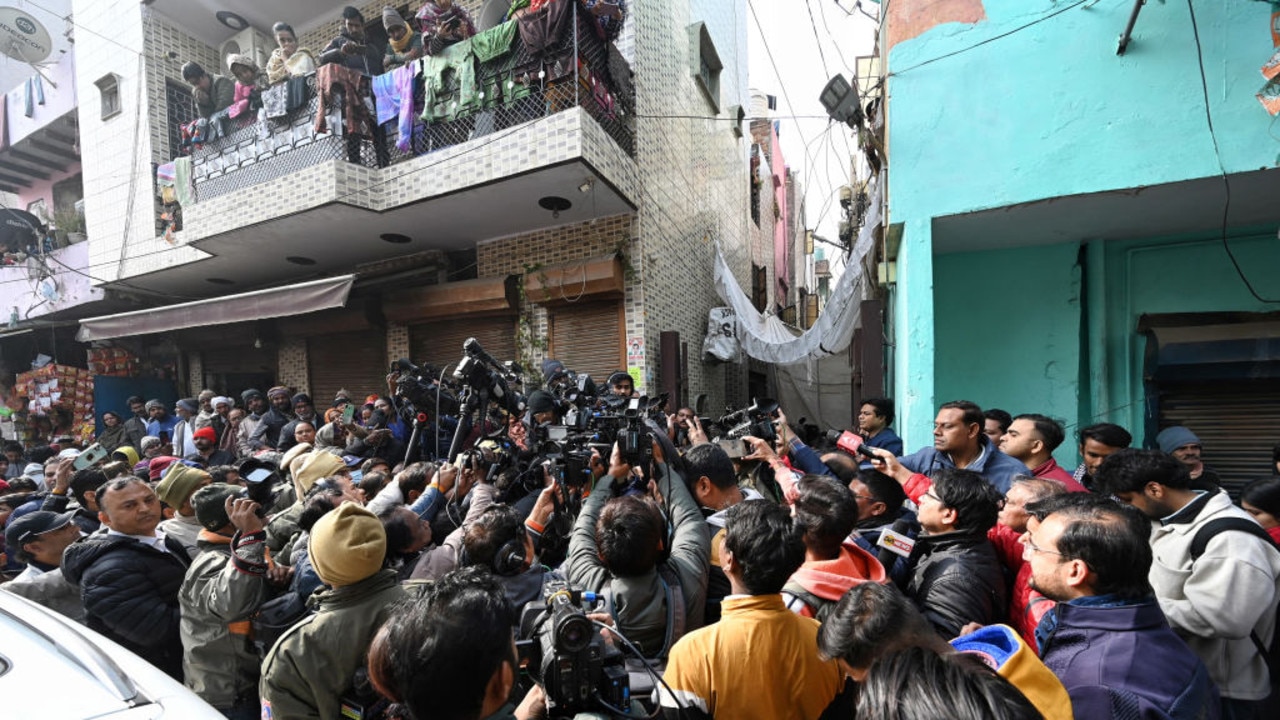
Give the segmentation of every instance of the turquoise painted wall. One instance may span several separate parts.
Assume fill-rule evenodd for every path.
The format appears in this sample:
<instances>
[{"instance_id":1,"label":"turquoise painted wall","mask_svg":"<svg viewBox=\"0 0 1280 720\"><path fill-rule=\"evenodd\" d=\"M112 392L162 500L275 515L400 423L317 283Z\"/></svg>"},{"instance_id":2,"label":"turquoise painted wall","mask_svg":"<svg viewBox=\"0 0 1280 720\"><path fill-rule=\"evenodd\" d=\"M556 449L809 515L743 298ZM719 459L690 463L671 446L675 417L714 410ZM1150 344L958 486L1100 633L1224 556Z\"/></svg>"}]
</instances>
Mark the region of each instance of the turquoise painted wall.
<instances>
[{"instance_id":1,"label":"turquoise painted wall","mask_svg":"<svg viewBox=\"0 0 1280 720\"><path fill-rule=\"evenodd\" d=\"M1070 4L1065 0L984 0L985 19L975 24L946 23L890 48L888 63L888 153L890 160L890 221L905 224L896 291L894 373L900 429L909 448L925 444L937 402L959 386L943 352L951 342L942 326L953 310L933 286L947 287L952 263L965 264L963 257L933 256L932 218L1068 195L1151 185L1217 175L1220 171L1206 123L1199 68L1188 7L1182 0L1145 4L1126 56L1115 55L1116 41L1132 7L1130 0L1098 0L1021 30L1015 29ZM1235 0L1194 0L1213 118L1224 167L1231 173L1276 167L1280 148L1268 132L1272 120L1253 97L1263 82L1258 69L1273 50L1269 29L1270 3ZM1088 330L1094 352L1085 368L1089 391L1072 414L1069 395L1050 399L1066 415L1106 411L1135 402L1134 383L1132 324L1116 316L1109 283L1123 273L1108 248L1089 251L1090 283L1108 283L1092 291ZM1199 297L1172 290L1165 303L1202 310ZM1066 287L1045 290L1054 301L1045 319L1059 318L1061 302L1073 292ZM908 12L929 13L930 0L894 0ZM1205 299L1203 304L1237 304L1236 292L1222 286L1230 298ZM1033 361L1043 363L1049 355L1037 351ZM1123 412L1141 414L1140 405Z\"/></svg>"},{"instance_id":2,"label":"turquoise painted wall","mask_svg":"<svg viewBox=\"0 0 1280 720\"><path fill-rule=\"evenodd\" d=\"M1081 315L1079 244L1071 243L1048 246L937 255L934 259L936 301L936 392L938 403L959 399L972 400L985 408L999 407L1012 413L1039 412L1063 421L1071 434L1079 412L1080 325ZM1054 454L1064 466L1074 467L1076 449L1069 440Z\"/></svg>"}]
</instances>

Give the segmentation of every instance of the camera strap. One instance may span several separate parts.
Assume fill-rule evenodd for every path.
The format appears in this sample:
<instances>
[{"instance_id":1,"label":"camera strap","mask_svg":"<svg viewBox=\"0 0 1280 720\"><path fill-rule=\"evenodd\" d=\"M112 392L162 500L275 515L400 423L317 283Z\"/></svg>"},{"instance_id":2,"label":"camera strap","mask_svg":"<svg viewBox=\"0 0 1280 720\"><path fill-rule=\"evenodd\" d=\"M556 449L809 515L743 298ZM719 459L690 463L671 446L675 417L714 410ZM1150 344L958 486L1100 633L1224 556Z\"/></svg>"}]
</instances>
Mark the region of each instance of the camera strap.
<instances>
[{"instance_id":1,"label":"camera strap","mask_svg":"<svg viewBox=\"0 0 1280 720\"><path fill-rule=\"evenodd\" d=\"M657 567L660 582L663 588L666 610L666 627L663 648L649 660L658 660L665 659L674 645L686 632L687 617L685 601L679 578L671 567L665 563L660 563ZM619 625L611 582L603 588L599 594L604 599L606 607L615 624Z\"/></svg>"}]
</instances>

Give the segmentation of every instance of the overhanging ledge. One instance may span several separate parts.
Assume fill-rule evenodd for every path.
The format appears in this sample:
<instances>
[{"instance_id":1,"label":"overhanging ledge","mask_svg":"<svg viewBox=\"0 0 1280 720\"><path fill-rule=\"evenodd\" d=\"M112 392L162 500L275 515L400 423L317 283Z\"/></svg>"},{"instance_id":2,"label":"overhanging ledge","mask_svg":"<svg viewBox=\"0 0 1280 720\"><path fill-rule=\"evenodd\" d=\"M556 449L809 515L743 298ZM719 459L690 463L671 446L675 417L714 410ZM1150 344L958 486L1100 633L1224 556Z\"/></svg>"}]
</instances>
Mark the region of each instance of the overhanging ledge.
<instances>
[{"instance_id":1,"label":"overhanging ledge","mask_svg":"<svg viewBox=\"0 0 1280 720\"><path fill-rule=\"evenodd\" d=\"M354 274L337 277L145 310L127 312L82 320L76 339L85 342L164 332L194 327L216 325L303 314L345 305L355 279Z\"/></svg>"}]
</instances>

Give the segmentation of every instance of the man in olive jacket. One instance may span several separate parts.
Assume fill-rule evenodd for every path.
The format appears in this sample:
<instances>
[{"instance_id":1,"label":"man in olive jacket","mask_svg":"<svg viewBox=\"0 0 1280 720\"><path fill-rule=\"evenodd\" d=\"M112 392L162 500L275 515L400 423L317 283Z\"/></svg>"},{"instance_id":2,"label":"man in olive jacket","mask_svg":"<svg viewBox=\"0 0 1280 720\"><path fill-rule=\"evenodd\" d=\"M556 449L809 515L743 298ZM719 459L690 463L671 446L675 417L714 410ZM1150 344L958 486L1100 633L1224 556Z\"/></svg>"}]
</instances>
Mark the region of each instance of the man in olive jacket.
<instances>
[{"instance_id":1,"label":"man in olive jacket","mask_svg":"<svg viewBox=\"0 0 1280 720\"><path fill-rule=\"evenodd\" d=\"M683 479L663 459L660 446L655 442L653 464L658 493L667 505L671 529L668 541L667 521L653 501L634 495L613 498L613 487L629 478L633 469L624 463L615 445L608 470L585 502L571 536L566 571L571 584L611 595L611 609L620 631L650 657L663 657L682 633L702 626L706 599L710 551L710 538L707 526ZM682 604L683 616L677 615Z\"/></svg>"},{"instance_id":2,"label":"man in olive jacket","mask_svg":"<svg viewBox=\"0 0 1280 720\"><path fill-rule=\"evenodd\" d=\"M185 653L183 664L186 685L207 702L228 717L256 717L258 713L257 687L261 660L248 641L248 619L269 597L263 525L256 513L258 504L248 498L237 498L240 487L218 483L205 486L194 493L191 502L202 528L198 537L199 554L188 570L179 594L181 613L180 633Z\"/></svg>"},{"instance_id":3,"label":"man in olive jacket","mask_svg":"<svg viewBox=\"0 0 1280 720\"><path fill-rule=\"evenodd\" d=\"M392 605L408 595L397 583L396 571L382 568L386 544L385 530L375 515L353 503L345 503L321 518L309 533L308 556L319 578L333 589L317 592L311 599L317 610L284 633L272 648L263 663L260 687L262 719L276 718L328 720L342 716L343 698L352 695L355 672L364 666L371 639L388 615Z\"/></svg>"}]
</instances>

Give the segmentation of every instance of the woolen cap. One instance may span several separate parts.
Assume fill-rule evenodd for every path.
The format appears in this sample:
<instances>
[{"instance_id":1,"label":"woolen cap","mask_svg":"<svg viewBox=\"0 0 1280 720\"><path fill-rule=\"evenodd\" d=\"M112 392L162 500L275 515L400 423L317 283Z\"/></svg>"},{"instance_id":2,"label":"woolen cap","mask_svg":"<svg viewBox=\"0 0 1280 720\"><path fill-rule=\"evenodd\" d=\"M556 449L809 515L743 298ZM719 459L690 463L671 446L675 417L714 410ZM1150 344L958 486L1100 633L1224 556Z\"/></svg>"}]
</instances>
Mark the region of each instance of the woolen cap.
<instances>
[{"instance_id":1,"label":"woolen cap","mask_svg":"<svg viewBox=\"0 0 1280 720\"><path fill-rule=\"evenodd\" d=\"M1201 441L1194 433L1184 426L1174 426L1162 430L1157 436L1156 441L1161 451L1167 454L1171 453L1179 448L1189 445L1201 445Z\"/></svg>"},{"instance_id":2,"label":"woolen cap","mask_svg":"<svg viewBox=\"0 0 1280 720\"><path fill-rule=\"evenodd\" d=\"M231 522L225 508L226 498L239 495L242 489L240 486L223 483L212 483L197 490L191 498L191 503L197 519L201 526L212 532L216 532Z\"/></svg>"},{"instance_id":3,"label":"woolen cap","mask_svg":"<svg viewBox=\"0 0 1280 720\"><path fill-rule=\"evenodd\" d=\"M185 398L177 401L176 406L190 413L194 414L199 412L199 406L197 400L190 398Z\"/></svg>"},{"instance_id":4,"label":"woolen cap","mask_svg":"<svg viewBox=\"0 0 1280 720\"><path fill-rule=\"evenodd\" d=\"M288 389L282 386L276 386L269 389L267 393L267 398L273 398L277 396L289 397L289 393Z\"/></svg>"},{"instance_id":5,"label":"woolen cap","mask_svg":"<svg viewBox=\"0 0 1280 720\"><path fill-rule=\"evenodd\" d=\"M385 6L382 10L382 17L384 29L389 30L393 27L398 26L408 27L406 22L396 9L390 6Z\"/></svg>"},{"instance_id":6,"label":"woolen cap","mask_svg":"<svg viewBox=\"0 0 1280 720\"><path fill-rule=\"evenodd\" d=\"M175 460L164 470L163 478L156 488L156 493L160 500L172 508L177 509L188 499L197 488L211 480L207 472L199 469L189 467ZM153 461L151 472L154 477L155 471L155 462Z\"/></svg>"},{"instance_id":7,"label":"woolen cap","mask_svg":"<svg viewBox=\"0 0 1280 720\"><path fill-rule=\"evenodd\" d=\"M553 396L548 392L539 390L530 394L527 399L527 406L530 411L535 414L543 413L553 410L555 406L555 401Z\"/></svg>"},{"instance_id":8,"label":"woolen cap","mask_svg":"<svg viewBox=\"0 0 1280 720\"><path fill-rule=\"evenodd\" d=\"M117 448L112 454L113 460L118 456L122 456L123 460L131 467L136 466L141 459L137 450L130 446L122 446Z\"/></svg>"},{"instance_id":9,"label":"woolen cap","mask_svg":"<svg viewBox=\"0 0 1280 720\"><path fill-rule=\"evenodd\" d=\"M215 443L217 439L216 430L209 426L198 428L192 435L193 439L199 439L203 438Z\"/></svg>"},{"instance_id":10,"label":"woolen cap","mask_svg":"<svg viewBox=\"0 0 1280 720\"><path fill-rule=\"evenodd\" d=\"M355 503L347 502L324 515L312 528L307 549L312 565L320 579L332 587L349 586L372 576L382 568L386 547L386 534L381 522L373 513Z\"/></svg>"},{"instance_id":11,"label":"woolen cap","mask_svg":"<svg viewBox=\"0 0 1280 720\"><path fill-rule=\"evenodd\" d=\"M264 397L261 391L252 388L244 390L241 394L241 399L243 403L248 404L250 400L256 397L260 398Z\"/></svg>"}]
</instances>

